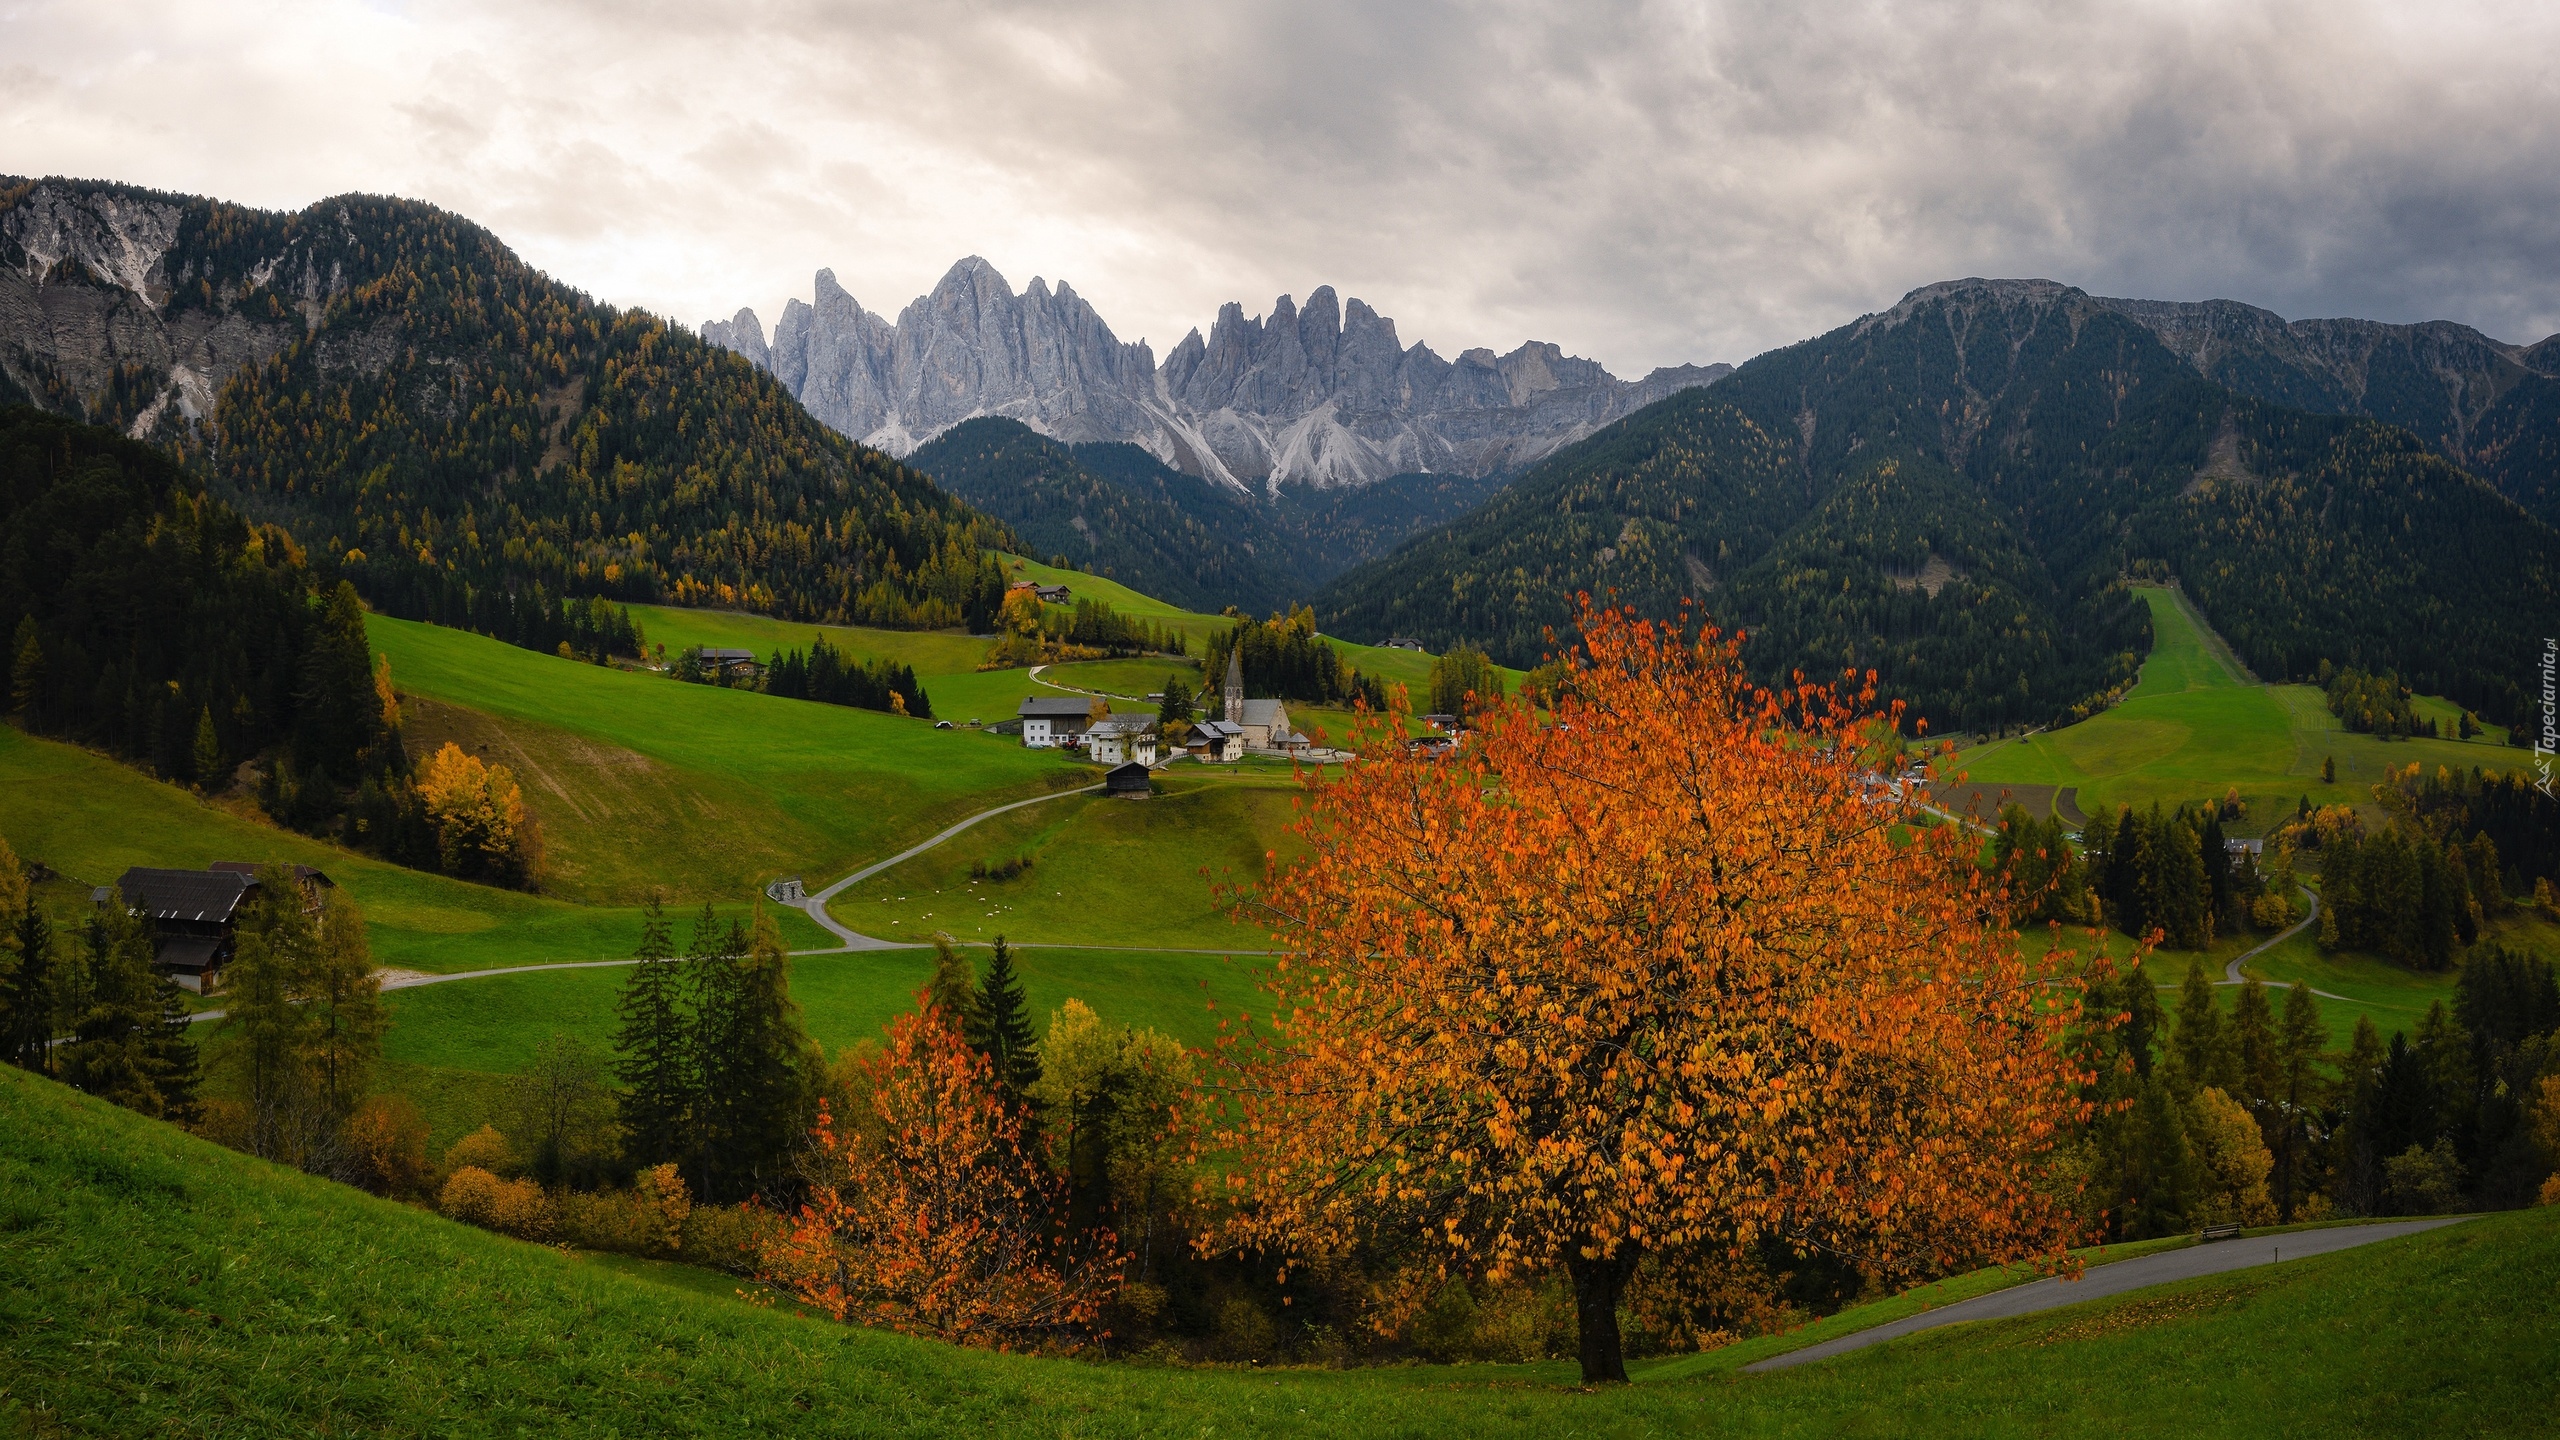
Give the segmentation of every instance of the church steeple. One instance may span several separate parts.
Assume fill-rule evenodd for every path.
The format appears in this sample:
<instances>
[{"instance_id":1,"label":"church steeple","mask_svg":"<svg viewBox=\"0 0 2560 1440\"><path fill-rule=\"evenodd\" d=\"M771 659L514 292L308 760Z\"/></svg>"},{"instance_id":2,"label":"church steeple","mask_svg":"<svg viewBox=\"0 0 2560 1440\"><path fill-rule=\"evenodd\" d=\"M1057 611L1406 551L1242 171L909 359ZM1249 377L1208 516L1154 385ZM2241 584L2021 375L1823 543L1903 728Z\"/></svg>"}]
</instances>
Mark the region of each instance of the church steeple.
<instances>
[{"instance_id":1,"label":"church steeple","mask_svg":"<svg viewBox=\"0 0 2560 1440\"><path fill-rule=\"evenodd\" d=\"M1231 650L1223 690L1223 718L1230 722L1240 722L1243 714L1244 691L1241 667L1241 644L1237 643Z\"/></svg>"}]
</instances>

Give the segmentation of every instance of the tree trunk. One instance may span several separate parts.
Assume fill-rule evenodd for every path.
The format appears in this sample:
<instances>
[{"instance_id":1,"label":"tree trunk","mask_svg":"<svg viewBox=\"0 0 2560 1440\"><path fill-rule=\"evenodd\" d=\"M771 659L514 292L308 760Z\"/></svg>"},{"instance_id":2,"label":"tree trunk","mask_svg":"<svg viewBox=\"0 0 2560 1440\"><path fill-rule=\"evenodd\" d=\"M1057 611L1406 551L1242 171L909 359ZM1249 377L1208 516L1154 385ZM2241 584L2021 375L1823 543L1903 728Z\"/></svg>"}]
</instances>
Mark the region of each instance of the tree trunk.
<instances>
[{"instance_id":1,"label":"tree trunk","mask_svg":"<svg viewBox=\"0 0 2560 1440\"><path fill-rule=\"evenodd\" d=\"M1567 1254L1566 1266L1573 1285L1577 1315L1578 1346L1584 1384L1627 1381L1616 1309L1634 1258L1631 1249L1622 1247L1618 1254L1604 1259L1587 1258L1574 1251Z\"/></svg>"}]
</instances>

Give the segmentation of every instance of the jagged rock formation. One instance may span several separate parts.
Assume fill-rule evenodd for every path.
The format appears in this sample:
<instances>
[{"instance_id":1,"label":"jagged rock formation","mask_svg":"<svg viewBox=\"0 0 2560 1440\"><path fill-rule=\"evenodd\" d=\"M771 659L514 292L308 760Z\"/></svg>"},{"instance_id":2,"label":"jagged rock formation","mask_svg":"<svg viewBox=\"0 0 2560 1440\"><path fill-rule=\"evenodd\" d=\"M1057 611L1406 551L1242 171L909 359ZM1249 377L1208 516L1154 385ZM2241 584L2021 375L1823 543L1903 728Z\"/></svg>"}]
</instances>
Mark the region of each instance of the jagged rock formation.
<instances>
[{"instance_id":1,"label":"jagged rock formation","mask_svg":"<svg viewBox=\"0 0 2560 1440\"><path fill-rule=\"evenodd\" d=\"M702 326L702 336L766 367L820 419L862 442L902 455L961 421L988 414L1013 418L1065 443L1133 442L1182 473L1276 493L1283 481L1350 487L1405 473L1494 474L1517 470L1659 398L1730 374L1730 365L1669 367L1629 383L1548 343L1530 342L1505 355L1472 348L1450 362L1421 344L1402 346L1391 320L1322 286L1300 307L1285 295L1258 321L1230 302L1204 337L1195 329L1158 364L1146 344L1124 344L1073 288L1036 279L1019 297L986 260L967 257L891 322L863 308L824 269L816 276L815 305L789 301L769 340L752 309Z\"/></svg>"}]
</instances>

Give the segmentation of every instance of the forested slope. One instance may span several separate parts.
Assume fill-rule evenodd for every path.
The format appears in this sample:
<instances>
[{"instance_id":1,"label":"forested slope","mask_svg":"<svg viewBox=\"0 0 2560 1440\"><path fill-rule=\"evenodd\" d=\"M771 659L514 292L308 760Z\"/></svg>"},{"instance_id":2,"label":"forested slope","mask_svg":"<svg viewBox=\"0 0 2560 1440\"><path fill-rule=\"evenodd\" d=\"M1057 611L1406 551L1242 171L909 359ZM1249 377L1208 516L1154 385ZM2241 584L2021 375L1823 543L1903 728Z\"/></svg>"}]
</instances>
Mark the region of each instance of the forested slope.
<instances>
[{"instance_id":1,"label":"forested slope","mask_svg":"<svg viewBox=\"0 0 2560 1440\"><path fill-rule=\"evenodd\" d=\"M1481 510L1331 584L1315 606L1327 630L1363 639L1408 632L1440 647L1472 639L1509 664L1534 664L1580 589L1670 616L1684 596L1754 635L1748 655L1765 676L1871 668L1936 726L1977 729L2071 718L2130 679L2146 640L2144 618L2119 581L2177 574L2248 663L2273 680L2305 675L2322 659L2397 672L2411 684L2501 717L2521 712L2519 662L2546 620L2531 599L2560 593L2560 535L2401 431L2367 420L2309 415L2238 395L2204 378L2140 324L2063 285L1972 280L1918 290L1891 311L1756 359L1712 389L1675 396L1549 459Z\"/></svg>"},{"instance_id":2,"label":"forested slope","mask_svg":"<svg viewBox=\"0 0 2560 1440\"><path fill-rule=\"evenodd\" d=\"M761 370L649 315L605 306L528 266L485 230L429 205L346 195L288 215L86 181L0 183L0 367L43 404L173 441L252 512L287 524L321 562L340 564L374 603L397 613L458 621L494 593L548 592L740 606L794 616L893 625L944 625L991 617L1002 582L981 551L1013 537L911 470L828 431Z\"/></svg>"}]
</instances>

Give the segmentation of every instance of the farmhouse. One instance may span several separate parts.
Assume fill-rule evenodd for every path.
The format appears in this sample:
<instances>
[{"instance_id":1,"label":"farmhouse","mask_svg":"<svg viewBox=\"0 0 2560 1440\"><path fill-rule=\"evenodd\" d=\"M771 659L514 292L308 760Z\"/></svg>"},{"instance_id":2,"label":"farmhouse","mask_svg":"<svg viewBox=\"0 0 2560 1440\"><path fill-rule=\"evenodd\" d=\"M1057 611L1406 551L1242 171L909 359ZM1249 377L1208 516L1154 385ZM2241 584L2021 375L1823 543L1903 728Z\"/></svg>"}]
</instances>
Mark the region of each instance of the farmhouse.
<instances>
[{"instance_id":1,"label":"farmhouse","mask_svg":"<svg viewBox=\"0 0 2560 1440\"><path fill-rule=\"evenodd\" d=\"M753 678L762 673L762 666L752 651L744 649L705 647L698 651L699 662L706 673L725 678Z\"/></svg>"},{"instance_id":2,"label":"farmhouse","mask_svg":"<svg viewBox=\"0 0 2560 1440\"><path fill-rule=\"evenodd\" d=\"M1062 696L1025 698L1018 711L1025 748L1071 748L1082 745L1087 731L1094 721L1108 714L1107 707L1102 700Z\"/></svg>"},{"instance_id":3,"label":"farmhouse","mask_svg":"<svg viewBox=\"0 0 2560 1440\"><path fill-rule=\"evenodd\" d=\"M260 888L258 865L228 860L201 871L132 867L110 888L93 892L93 902L104 904L113 893L134 913L149 919L156 937L155 963L186 990L208 994L219 982L220 971L232 958L238 915L251 894ZM289 867L305 912L316 914L324 905L323 891L334 884L324 873L307 865Z\"/></svg>"},{"instance_id":4,"label":"farmhouse","mask_svg":"<svg viewBox=\"0 0 2560 1440\"><path fill-rule=\"evenodd\" d=\"M1212 720L1195 723L1183 745L1184 752L1204 763L1231 763L1241 759L1244 751L1243 728L1231 722Z\"/></svg>"},{"instance_id":5,"label":"farmhouse","mask_svg":"<svg viewBox=\"0 0 2560 1440\"><path fill-rule=\"evenodd\" d=\"M1392 637L1383 642L1383 648L1420 652L1426 648L1421 640L1409 637Z\"/></svg>"},{"instance_id":6,"label":"farmhouse","mask_svg":"<svg viewBox=\"0 0 2560 1440\"><path fill-rule=\"evenodd\" d=\"M1118 765L1134 762L1141 766L1152 766L1158 757L1159 739L1153 717L1141 715L1112 715L1093 722L1086 732L1087 756L1096 763Z\"/></svg>"}]
</instances>

